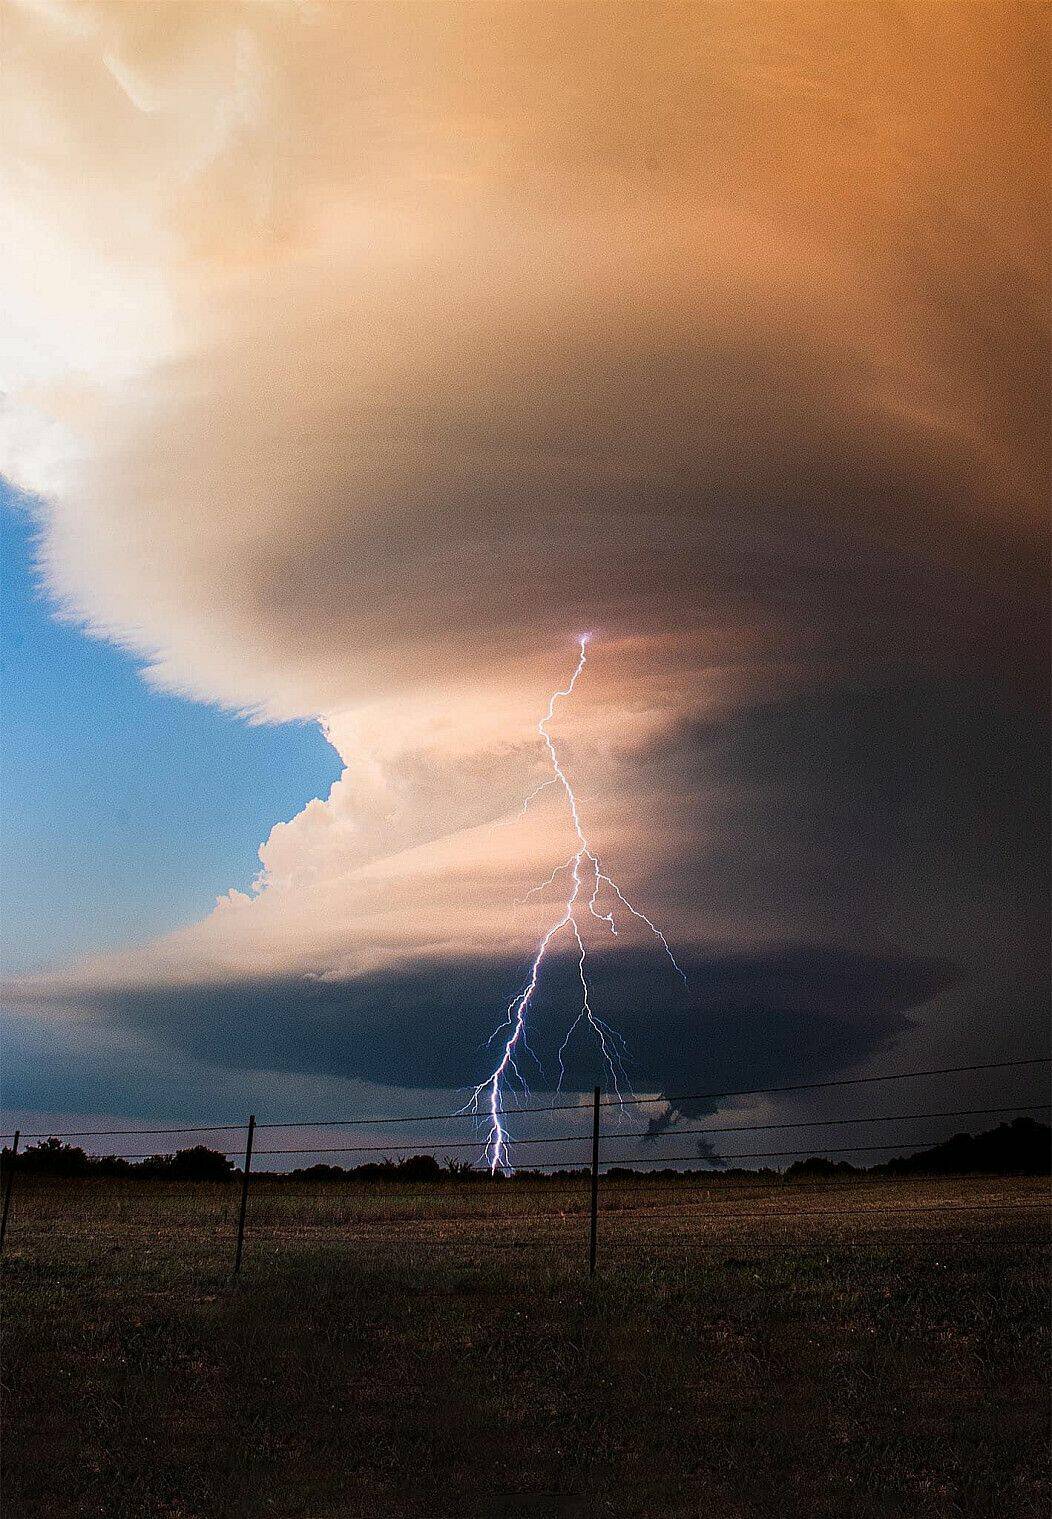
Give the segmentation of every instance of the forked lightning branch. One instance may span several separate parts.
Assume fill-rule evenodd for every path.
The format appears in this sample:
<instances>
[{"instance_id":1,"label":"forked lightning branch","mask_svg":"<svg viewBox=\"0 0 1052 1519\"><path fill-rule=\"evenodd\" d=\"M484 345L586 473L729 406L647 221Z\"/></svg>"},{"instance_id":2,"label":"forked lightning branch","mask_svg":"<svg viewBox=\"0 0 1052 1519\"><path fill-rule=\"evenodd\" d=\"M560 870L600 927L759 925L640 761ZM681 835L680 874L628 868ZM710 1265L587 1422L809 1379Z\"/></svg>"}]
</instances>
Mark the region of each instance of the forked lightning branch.
<instances>
[{"instance_id":1,"label":"forked lightning branch","mask_svg":"<svg viewBox=\"0 0 1052 1519\"><path fill-rule=\"evenodd\" d=\"M576 950L581 1000L558 1051L560 1089L565 1075L564 1057L570 1039L583 1022L592 1031L618 1099L622 1094L621 1036L595 1011L587 974L587 948L578 915L583 915L616 936L619 931L615 914L626 912L643 924L658 941L684 983L687 979L661 930L627 898L615 879L605 870L585 834L575 793L563 767L550 728L558 701L570 698L587 663L588 634L579 637L579 657L567 686L552 693L546 711L537 724L553 774L525 800L524 809L547 786L556 786L564 799L577 848L574 853L543 882L532 888L528 895L546 892L565 873L569 881L567 896L540 941L525 982L509 1004L504 1017L489 1039L491 1045L502 1038L500 1057L491 1073L475 1087L465 1110L478 1113L487 1123L485 1157L491 1171L510 1170L510 1137L504 1122L507 1092L517 1087L524 1095L529 1091L519 1061L529 1051L528 1022L545 959L553 944L565 937Z\"/></svg>"}]
</instances>

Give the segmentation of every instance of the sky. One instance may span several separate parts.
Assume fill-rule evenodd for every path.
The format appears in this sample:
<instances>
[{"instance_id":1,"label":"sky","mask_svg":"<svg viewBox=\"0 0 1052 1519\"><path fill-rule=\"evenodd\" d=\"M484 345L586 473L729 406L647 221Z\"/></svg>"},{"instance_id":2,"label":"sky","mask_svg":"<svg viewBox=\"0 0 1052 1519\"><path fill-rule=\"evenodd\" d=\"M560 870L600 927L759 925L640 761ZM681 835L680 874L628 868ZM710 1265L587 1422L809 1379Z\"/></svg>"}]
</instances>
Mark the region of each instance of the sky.
<instances>
[{"instance_id":1,"label":"sky","mask_svg":"<svg viewBox=\"0 0 1052 1519\"><path fill-rule=\"evenodd\" d=\"M0 877L0 943L7 972L32 973L101 949L113 949L203 916L232 883L248 890L259 868L258 843L275 820L291 817L340 775L339 761L316 724L250 725L227 712L148 689L129 655L54 619L32 571L35 533L30 508L0 487L0 619L5 717L0 743L3 867Z\"/></svg>"},{"instance_id":2,"label":"sky","mask_svg":"<svg viewBox=\"0 0 1052 1519\"><path fill-rule=\"evenodd\" d=\"M486 1075L486 1038L521 981L556 899L527 892L573 852L565 808L552 788L521 807L548 772L536 724L590 632L588 667L553 726L599 855L676 951L685 986L638 919L590 926L596 1005L623 1034L632 1087L653 1096L1011 1058L1048 1049L1047 14L1041 5L785 5L122 3L15 0L6 23L0 194L7 223L0 463L4 477L4 1104L9 1120L209 1119L254 1105L277 1118L443 1107ZM574 946L556 941L531 1016L535 1092L552 1090L561 1036L576 1010ZM1031 1095L1003 1074L920 1094L982 1101ZM585 1092L602 1068L592 1041L571 1047L567 1085ZM661 1121L737 1105L669 1103ZM773 1104L778 1115L817 1112L799 1095Z\"/></svg>"}]
</instances>

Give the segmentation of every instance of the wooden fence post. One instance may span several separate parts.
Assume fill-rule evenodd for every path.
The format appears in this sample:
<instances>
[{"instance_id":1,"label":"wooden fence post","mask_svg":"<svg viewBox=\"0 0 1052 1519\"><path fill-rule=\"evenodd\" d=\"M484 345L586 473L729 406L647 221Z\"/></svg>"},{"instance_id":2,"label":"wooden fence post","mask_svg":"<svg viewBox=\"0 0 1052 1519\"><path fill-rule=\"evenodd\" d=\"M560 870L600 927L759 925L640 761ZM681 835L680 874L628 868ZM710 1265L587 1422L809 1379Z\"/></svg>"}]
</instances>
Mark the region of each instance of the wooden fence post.
<instances>
[{"instance_id":1,"label":"wooden fence post","mask_svg":"<svg viewBox=\"0 0 1052 1519\"><path fill-rule=\"evenodd\" d=\"M0 1251L2 1251L3 1243L5 1238L14 1177L15 1165L20 1136L20 1131L16 1129L13 1136L13 1142L8 1164L8 1173L5 1180L2 1213L0 1220Z\"/></svg>"},{"instance_id":2,"label":"wooden fence post","mask_svg":"<svg viewBox=\"0 0 1052 1519\"><path fill-rule=\"evenodd\" d=\"M590 1239L589 1262L590 1275L595 1275L597 1252L597 1224L598 1202L600 1105L600 1086L594 1088L591 1169Z\"/></svg>"},{"instance_id":3,"label":"wooden fence post","mask_svg":"<svg viewBox=\"0 0 1052 1519\"><path fill-rule=\"evenodd\" d=\"M255 1126L256 1121L254 1115L249 1116L242 1185L237 1230L237 1236L233 1272L234 1277L239 1274L241 1266L250 1170Z\"/></svg>"}]
</instances>

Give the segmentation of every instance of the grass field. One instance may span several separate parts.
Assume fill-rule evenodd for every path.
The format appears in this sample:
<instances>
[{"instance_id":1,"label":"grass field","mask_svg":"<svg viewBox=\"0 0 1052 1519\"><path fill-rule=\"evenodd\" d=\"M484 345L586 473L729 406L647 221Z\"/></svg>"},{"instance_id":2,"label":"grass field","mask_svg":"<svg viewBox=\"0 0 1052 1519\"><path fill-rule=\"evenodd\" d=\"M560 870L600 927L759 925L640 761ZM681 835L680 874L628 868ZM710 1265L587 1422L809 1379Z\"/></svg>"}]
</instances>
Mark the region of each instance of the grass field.
<instances>
[{"instance_id":1,"label":"grass field","mask_svg":"<svg viewBox=\"0 0 1052 1519\"><path fill-rule=\"evenodd\" d=\"M243 1517L489 1519L511 1516L708 1516L1045 1515L1048 1511L1048 1183L1028 1180L619 1181L601 1187L599 1274L587 1279L587 1182L363 1186L253 1182L243 1276L230 1284L237 1185L17 1179L5 1258L5 1519L239 1519Z\"/></svg>"}]
</instances>

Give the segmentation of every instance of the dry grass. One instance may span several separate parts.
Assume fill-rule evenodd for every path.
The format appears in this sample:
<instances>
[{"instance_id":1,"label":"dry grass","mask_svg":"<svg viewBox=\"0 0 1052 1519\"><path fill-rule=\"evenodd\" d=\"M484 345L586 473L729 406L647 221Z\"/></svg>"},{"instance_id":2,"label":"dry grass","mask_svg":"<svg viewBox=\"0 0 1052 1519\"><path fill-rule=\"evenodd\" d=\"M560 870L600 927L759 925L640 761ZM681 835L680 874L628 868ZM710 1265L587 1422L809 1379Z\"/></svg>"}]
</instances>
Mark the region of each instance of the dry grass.
<instances>
[{"instance_id":1,"label":"dry grass","mask_svg":"<svg viewBox=\"0 0 1052 1519\"><path fill-rule=\"evenodd\" d=\"M585 1182L385 1186L254 1183L244 1271L236 1288L229 1281L237 1187L131 1182L31 1183L19 1177L4 1267L7 1300L5 1510L8 1519L232 1519L260 1515L322 1519L528 1515L737 1516L1034 1515L1047 1513L1047 1183L1030 1181L636 1181L603 1184L599 1277L586 1278L587 1190Z\"/></svg>"}]
</instances>

